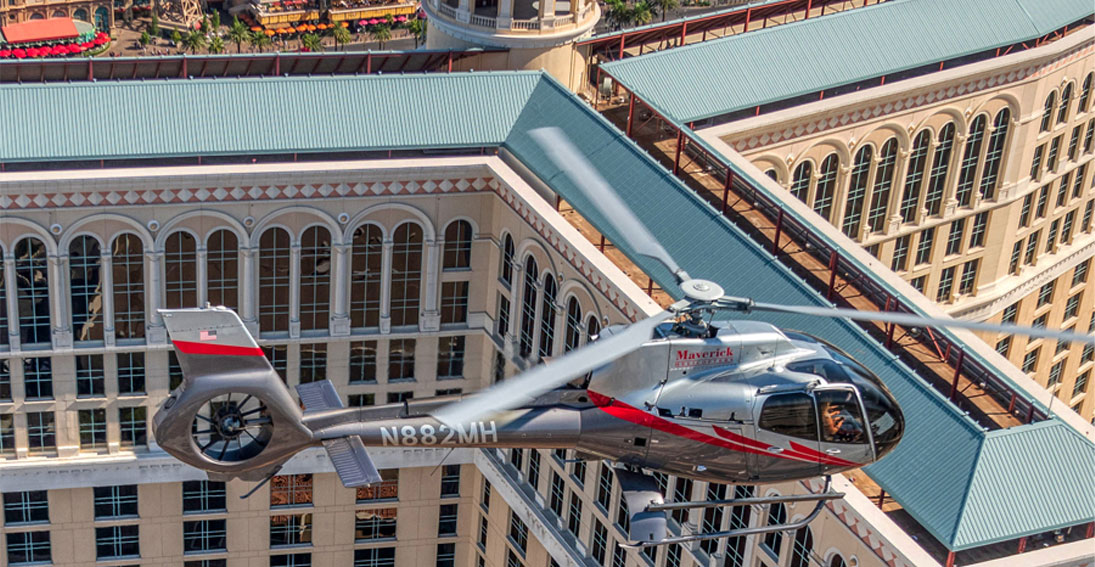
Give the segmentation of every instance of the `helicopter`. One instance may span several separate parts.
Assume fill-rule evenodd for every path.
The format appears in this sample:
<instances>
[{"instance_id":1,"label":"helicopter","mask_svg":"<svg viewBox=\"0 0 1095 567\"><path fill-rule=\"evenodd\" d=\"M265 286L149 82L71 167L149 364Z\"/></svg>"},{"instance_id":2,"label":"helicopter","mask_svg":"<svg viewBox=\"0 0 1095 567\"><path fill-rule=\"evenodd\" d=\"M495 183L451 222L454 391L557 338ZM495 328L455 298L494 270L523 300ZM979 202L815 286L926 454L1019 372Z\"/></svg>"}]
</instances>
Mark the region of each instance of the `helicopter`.
<instances>
[{"instance_id":1,"label":"helicopter","mask_svg":"<svg viewBox=\"0 0 1095 567\"><path fill-rule=\"evenodd\" d=\"M952 326L1090 342L1093 337L1051 330L845 309L763 303L726 295L717 283L690 277L669 255L586 160L557 129L538 129L529 133L638 253L657 259L673 273L684 297L661 312L627 325L609 326L590 344L473 394L409 400L381 406L345 408L332 384L325 380L298 385L299 405L234 311L221 307L160 310L185 378L154 415L154 434L161 448L181 461L207 471L210 479L261 481L248 495L276 474L287 460L303 449L322 444L345 487L365 486L382 480L365 447L437 447L571 449L582 459L610 462L630 514L628 546L641 547L797 529L815 519L827 501L844 497L829 490L828 476L877 462L899 445L906 423L899 405L880 378L838 348L818 338L758 321L715 319L716 313L765 311L896 323L911 326ZM813 511L797 523L667 537L666 511L688 508L755 505L816 501ZM815 494L666 503L652 471L719 483L762 484L826 477L825 489Z\"/></svg>"}]
</instances>

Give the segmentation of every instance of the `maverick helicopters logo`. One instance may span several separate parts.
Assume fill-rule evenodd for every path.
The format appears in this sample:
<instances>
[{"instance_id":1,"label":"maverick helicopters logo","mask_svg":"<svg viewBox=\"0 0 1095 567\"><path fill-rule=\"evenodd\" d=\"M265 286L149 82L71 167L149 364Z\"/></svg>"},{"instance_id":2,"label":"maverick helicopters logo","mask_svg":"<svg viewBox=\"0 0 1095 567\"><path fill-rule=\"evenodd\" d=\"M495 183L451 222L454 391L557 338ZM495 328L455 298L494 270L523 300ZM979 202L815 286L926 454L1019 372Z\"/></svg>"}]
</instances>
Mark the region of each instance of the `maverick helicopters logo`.
<instances>
[{"instance_id":1,"label":"maverick helicopters logo","mask_svg":"<svg viewBox=\"0 0 1095 567\"><path fill-rule=\"evenodd\" d=\"M674 368L686 368L724 364L728 364L733 362L733 353L731 348L727 347L721 349L705 351L676 350L673 365Z\"/></svg>"}]
</instances>

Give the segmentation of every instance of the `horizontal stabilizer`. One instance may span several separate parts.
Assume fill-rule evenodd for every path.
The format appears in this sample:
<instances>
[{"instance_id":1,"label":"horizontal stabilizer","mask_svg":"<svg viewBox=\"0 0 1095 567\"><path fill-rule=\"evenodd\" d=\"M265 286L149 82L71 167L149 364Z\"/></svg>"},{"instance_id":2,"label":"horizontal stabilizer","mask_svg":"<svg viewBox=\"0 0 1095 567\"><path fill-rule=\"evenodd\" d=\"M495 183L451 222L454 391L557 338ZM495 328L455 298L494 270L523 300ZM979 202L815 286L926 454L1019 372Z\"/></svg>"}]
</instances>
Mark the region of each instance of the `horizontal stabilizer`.
<instances>
[{"instance_id":1,"label":"horizontal stabilizer","mask_svg":"<svg viewBox=\"0 0 1095 567\"><path fill-rule=\"evenodd\" d=\"M360 436L353 436L324 440L323 444L344 486L350 488L372 484L382 481L380 475L366 450Z\"/></svg>"},{"instance_id":2,"label":"horizontal stabilizer","mask_svg":"<svg viewBox=\"0 0 1095 567\"><path fill-rule=\"evenodd\" d=\"M332 383L328 379L315 382L300 384L296 388L306 412L312 412L342 408L343 405Z\"/></svg>"}]
</instances>

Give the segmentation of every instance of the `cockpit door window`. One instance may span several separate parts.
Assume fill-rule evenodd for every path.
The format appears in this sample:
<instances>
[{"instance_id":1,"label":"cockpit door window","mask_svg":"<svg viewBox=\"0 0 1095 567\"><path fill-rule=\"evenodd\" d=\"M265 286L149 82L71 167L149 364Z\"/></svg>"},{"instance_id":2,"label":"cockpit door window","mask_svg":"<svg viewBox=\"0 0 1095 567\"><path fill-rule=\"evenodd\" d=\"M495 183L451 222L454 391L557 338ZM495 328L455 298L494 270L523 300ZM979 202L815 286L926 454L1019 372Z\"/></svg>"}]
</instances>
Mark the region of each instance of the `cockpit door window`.
<instances>
[{"instance_id":1,"label":"cockpit door window","mask_svg":"<svg viewBox=\"0 0 1095 567\"><path fill-rule=\"evenodd\" d=\"M795 394L772 395L764 403L759 422L759 428L778 434L807 440L816 441L818 437L817 430L817 419L813 399L808 394L794 393Z\"/></svg>"},{"instance_id":2,"label":"cockpit door window","mask_svg":"<svg viewBox=\"0 0 1095 567\"><path fill-rule=\"evenodd\" d=\"M790 478L801 478L805 475L820 474L820 462L811 456L819 454L818 417L813 396L804 392L776 393L758 399L759 413L756 418L754 431L755 439L766 447L749 454L750 474L762 482L772 482Z\"/></svg>"}]
</instances>

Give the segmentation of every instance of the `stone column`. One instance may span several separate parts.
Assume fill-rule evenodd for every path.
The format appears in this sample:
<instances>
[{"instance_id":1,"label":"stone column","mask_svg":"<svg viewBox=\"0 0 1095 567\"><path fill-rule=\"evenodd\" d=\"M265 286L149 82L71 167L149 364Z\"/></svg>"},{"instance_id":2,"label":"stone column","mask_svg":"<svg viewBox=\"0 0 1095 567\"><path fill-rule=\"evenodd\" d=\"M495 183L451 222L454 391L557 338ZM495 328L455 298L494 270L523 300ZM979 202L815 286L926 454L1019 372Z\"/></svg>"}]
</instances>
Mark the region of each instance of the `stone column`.
<instances>
[{"instance_id":1,"label":"stone column","mask_svg":"<svg viewBox=\"0 0 1095 567\"><path fill-rule=\"evenodd\" d=\"M113 288L112 253L108 252L104 252L101 259L101 283L103 290L103 306L104 344L109 347L115 346L115 340Z\"/></svg>"},{"instance_id":2,"label":"stone column","mask_svg":"<svg viewBox=\"0 0 1095 567\"><path fill-rule=\"evenodd\" d=\"M515 329L519 329L519 320L521 305L521 298L523 279L523 265L518 262L513 262L512 267L512 278L510 298L510 313L509 328L505 329L503 334L504 340L504 346L503 351L507 360L512 360L516 351L517 338Z\"/></svg>"},{"instance_id":3,"label":"stone column","mask_svg":"<svg viewBox=\"0 0 1095 567\"><path fill-rule=\"evenodd\" d=\"M13 255L9 254L4 257L4 267L7 299L9 345L10 350L13 352L20 350L20 334L18 300L18 288Z\"/></svg>"},{"instance_id":4,"label":"stone column","mask_svg":"<svg viewBox=\"0 0 1095 567\"><path fill-rule=\"evenodd\" d=\"M148 275L145 282L146 308L148 312L146 318L148 325L146 333L146 339L149 344L166 344L167 340L166 329L158 310L161 306L161 297L163 293L162 279L162 261L165 254L161 251L145 251L145 268Z\"/></svg>"},{"instance_id":5,"label":"stone column","mask_svg":"<svg viewBox=\"0 0 1095 567\"><path fill-rule=\"evenodd\" d=\"M239 252L240 256L239 279L241 283L238 295L241 318L249 331L253 336L257 337L259 330L257 318L257 302L255 257L258 249L250 247L240 247Z\"/></svg>"},{"instance_id":6,"label":"stone column","mask_svg":"<svg viewBox=\"0 0 1095 567\"><path fill-rule=\"evenodd\" d=\"M350 332L350 320L348 312L348 303L350 276L347 259L353 246L349 244L338 244L333 246L333 263L331 273L334 296L330 329L331 336L348 336Z\"/></svg>"},{"instance_id":7,"label":"stone column","mask_svg":"<svg viewBox=\"0 0 1095 567\"><path fill-rule=\"evenodd\" d=\"M471 4L471 0L460 0L456 14L458 20L465 23L469 23L471 14L475 7Z\"/></svg>"},{"instance_id":8,"label":"stone column","mask_svg":"<svg viewBox=\"0 0 1095 567\"><path fill-rule=\"evenodd\" d=\"M51 300L53 347L57 349L66 349L72 347L72 331L69 323L70 319L67 312L67 289L68 255L58 255L49 257L49 276L52 290L50 290Z\"/></svg>"},{"instance_id":9,"label":"stone column","mask_svg":"<svg viewBox=\"0 0 1095 567\"><path fill-rule=\"evenodd\" d=\"M887 234L893 234L899 229L902 222L902 217L900 209L904 191L904 182L908 169L910 152L907 150L899 150L894 175L894 182L891 187L890 201L888 208L891 214L888 220L888 225L886 231Z\"/></svg>"},{"instance_id":10,"label":"stone column","mask_svg":"<svg viewBox=\"0 0 1095 567\"><path fill-rule=\"evenodd\" d=\"M555 0L539 0L539 17L549 28L555 17L556 3Z\"/></svg>"},{"instance_id":11,"label":"stone column","mask_svg":"<svg viewBox=\"0 0 1095 567\"><path fill-rule=\"evenodd\" d=\"M513 4L514 0L499 0L496 22L499 29L510 29L512 25Z\"/></svg>"},{"instance_id":12,"label":"stone column","mask_svg":"<svg viewBox=\"0 0 1095 567\"><path fill-rule=\"evenodd\" d=\"M419 327L422 332L438 331L440 327L440 315L438 305L440 270L440 251L442 244L439 239L426 241L426 259L422 276L425 280L424 284L425 300L421 304L425 307L420 310Z\"/></svg>"},{"instance_id":13,"label":"stone column","mask_svg":"<svg viewBox=\"0 0 1095 567\"><path fill-rule=\"evenodd\" d=\"M201 307L205 306L208 301L207 265L208 257L208 250L203 246L199 246L196 250L196 273L197 285L196 296L197 306Z\"/></svg>"},{"instance_id":14,"label":"stone column","mask_svg":"<svg viewBox=\"0 0 1095 567\"><path fill-rule=\"evenodd\" d=\"M289 337L296 338L300 336L300 288L301 270L300 266L301 246L298 242L290 247L290 276Z\"/></svg>"},{"instance_id":15,"label":"stone column","mask_svg":"<svg viewBox=\"0 0 1095 567\"><path fill-rule=\"evenodd\" d=\"M390 333L391 327L391 308L390 304L391 298L392 261L394 244L392 240L385 239L382 245L382 272L379 325L381 334L386 334Z\"/></svg>"}]
</instances>

